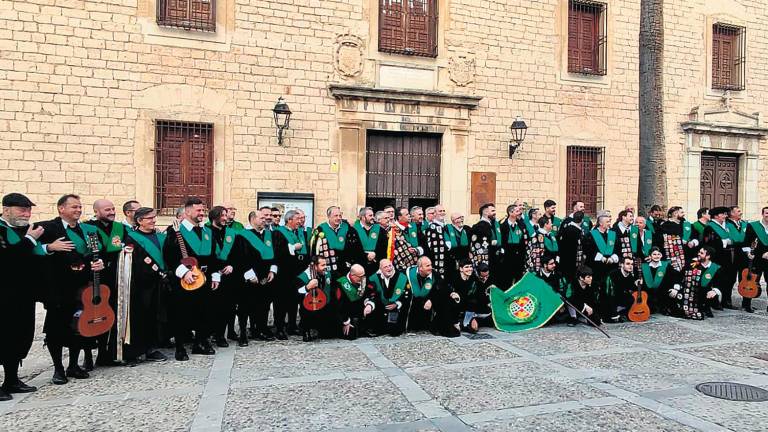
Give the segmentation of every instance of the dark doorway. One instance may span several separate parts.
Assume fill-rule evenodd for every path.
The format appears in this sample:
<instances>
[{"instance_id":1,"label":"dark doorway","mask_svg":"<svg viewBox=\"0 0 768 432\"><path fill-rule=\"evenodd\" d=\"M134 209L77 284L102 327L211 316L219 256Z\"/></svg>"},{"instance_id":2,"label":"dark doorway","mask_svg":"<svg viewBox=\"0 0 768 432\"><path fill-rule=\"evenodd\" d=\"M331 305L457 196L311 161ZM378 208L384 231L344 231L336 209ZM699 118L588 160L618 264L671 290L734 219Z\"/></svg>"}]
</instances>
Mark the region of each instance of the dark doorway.
<instances>
[{"instance_id":1,"label":"dark doorway","mask_svg":"<svg viewBox=\"0 0 768 432\"><path fill-rule=\"evenodd\" d=\"M416 205L424 207L437 204L439 200L440 182L440 153L441 136L434 134L416 134L368 131L366 158L366 204L377 210L389 205L410 207Z\"/></svg>"},{"instance_id":2,"label":"dark doorway","mask_svg":"<svg viewBox=\"0 0 768 432\"><path fill-rule=\"evenodd\" d=\"M738 205L739 155L719 153L703 153L701 159L701 207L706 207L711 208L721 206L731 206Z\"/></svg>"}]
</instances>

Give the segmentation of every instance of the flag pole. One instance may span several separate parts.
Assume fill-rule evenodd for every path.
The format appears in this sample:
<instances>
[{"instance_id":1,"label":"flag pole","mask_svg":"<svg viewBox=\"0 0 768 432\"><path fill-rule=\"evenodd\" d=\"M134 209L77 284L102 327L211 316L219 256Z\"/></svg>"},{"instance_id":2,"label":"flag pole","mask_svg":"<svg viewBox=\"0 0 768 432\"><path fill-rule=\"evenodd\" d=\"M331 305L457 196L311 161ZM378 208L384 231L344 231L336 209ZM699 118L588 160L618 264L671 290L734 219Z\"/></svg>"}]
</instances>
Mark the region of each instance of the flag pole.
<instances>
[{"instance_id":1,"label":"flag pole","mask_svg":"<svg viewBox=\"0 0 768 432\"><path fill-rule=\"evenodd\" d=\"M610 335L588 317L572 305L563 295L559 294L562 300L565 304L571 308L578 314L582 317L591 325L602 333L608 338L611 338Z\"/></svg>"}]
</instances>

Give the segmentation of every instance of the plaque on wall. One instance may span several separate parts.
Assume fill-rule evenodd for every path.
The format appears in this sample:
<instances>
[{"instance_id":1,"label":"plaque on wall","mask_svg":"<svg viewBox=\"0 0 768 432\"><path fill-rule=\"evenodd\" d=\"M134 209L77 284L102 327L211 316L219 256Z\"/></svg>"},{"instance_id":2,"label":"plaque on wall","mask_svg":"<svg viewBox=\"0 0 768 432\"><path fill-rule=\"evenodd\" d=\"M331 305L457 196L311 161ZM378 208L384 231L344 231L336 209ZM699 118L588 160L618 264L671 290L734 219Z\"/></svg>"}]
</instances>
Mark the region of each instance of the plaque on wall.
<instances>
[{"instance_id":1,"label":"plaque on wall","mask_svg":"<svg viewBox=\"0 0 768 432\"><path fill-rule=\"evenodd\" d=\"M305 212L306 218L305 226L310 227L314 227L314 194L308 193L291 193L269 192L257 192L257 200L258 208L266 206L279 208L281 215L285 215L285 211L299 209ZM280 225L284 225L284 221L280 220Z\"/></svg>"},{"instance_id":2,"label":"plaque on wall","mask_svg":"<svg viewBox=\"0 0 768 432\"><path fill-rule=\"evenodd\" d=\"M496 173L492 172L471 172L471 214L478 214L479 207L487 203L494 203L496 199Z\"/></svg>"}]
</instances>

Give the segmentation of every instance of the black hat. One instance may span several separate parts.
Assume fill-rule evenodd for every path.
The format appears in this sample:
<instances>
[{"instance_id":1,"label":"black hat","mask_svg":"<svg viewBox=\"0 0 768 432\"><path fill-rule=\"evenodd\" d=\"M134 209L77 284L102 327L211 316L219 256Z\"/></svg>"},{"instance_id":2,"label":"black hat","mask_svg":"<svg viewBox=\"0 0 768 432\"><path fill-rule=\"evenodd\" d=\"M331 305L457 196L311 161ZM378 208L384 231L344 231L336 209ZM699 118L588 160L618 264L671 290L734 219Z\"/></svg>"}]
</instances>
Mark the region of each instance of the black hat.
<instances>
[{"instance_id":1,"label":"black hat","mask_svg":"<svg viewBox=\"0 0 768 432\"><path fill-rule=\"evenodd\" d=\"M478 264L476 268L477 272L487 272L490 270L488 264L482 262Z\"/></svg>"},{"instance_id":2,"label":"black hat","mask_svg":"<svg viewBox=\"0 0 768 432\"><path fill-rule=\"evenodd\" d=\"M729 214L729 209L726 207L715 207L709 210L709 215L712 217L722 214Z\"/></svg>"},{"instance_id":3,"label":"black hat","mask_svg":"<svg viewBox=\"0 0 768 432\"><path fill-rule=\"evenodd\" d=\"M18 193L11 193L4 196L2 200L2 206L7 207L31 207L36 205L30 201L25 195Z\"/></svg>"}]
</instances>

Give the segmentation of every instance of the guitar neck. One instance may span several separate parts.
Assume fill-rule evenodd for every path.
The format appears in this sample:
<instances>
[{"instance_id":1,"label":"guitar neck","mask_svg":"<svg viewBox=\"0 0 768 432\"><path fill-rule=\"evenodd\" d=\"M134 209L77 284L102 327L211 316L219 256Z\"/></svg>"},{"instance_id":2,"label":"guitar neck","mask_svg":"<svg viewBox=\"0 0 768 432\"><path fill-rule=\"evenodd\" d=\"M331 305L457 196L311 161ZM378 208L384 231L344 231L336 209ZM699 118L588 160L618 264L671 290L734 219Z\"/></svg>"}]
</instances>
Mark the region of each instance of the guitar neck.
<instances>
[{"instance_id":1,"label":"guitar neck","mask_svg":"<svg viewBox=\"0 0 768 432\"><path fill-rule=\"evenodd\" d=\"M179 245L182 256L182 260L188 258L188 252L182 235L180 229L181 231L181 225L177 231L176 230L176 235Z\"/></svg>"}]
</instances>

